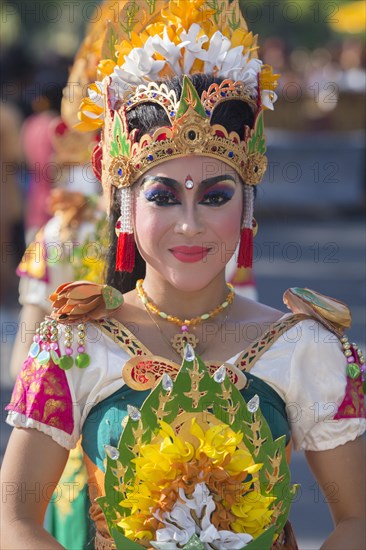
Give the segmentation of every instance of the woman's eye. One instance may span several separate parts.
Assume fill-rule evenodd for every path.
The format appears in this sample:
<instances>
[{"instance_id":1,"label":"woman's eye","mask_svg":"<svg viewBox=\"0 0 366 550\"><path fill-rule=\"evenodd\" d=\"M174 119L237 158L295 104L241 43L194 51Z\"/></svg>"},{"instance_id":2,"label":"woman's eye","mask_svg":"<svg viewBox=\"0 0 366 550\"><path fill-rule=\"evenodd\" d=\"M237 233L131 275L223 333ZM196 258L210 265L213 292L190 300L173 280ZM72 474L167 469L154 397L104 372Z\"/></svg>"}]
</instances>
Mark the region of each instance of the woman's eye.
<instances>
[{"instance_id":1,"label":"woman's eye","mask_svg":"<svg viewBox=\"0 0 366 550\"><path fill-rule=\"evenodd\" d=\"M200 204L203 204L213 206L220 206L224 204L229 201L232 197L233 196L233 192L218 191L213 191L213 192L205 194L201 201L200 200Z\"/></svg>"},{"instance_id":2,"label":"woman's eye","mask_svg":"<svg viewBox=\"0 0 366 550\"><path fill-rule=\"evenodd\" d=\"M145 192L145 198L150 202L154 202L158 206L166 206L170 205L179 204L179 202L174 194L168 191L153 190Z\"/></svg>"}]
</instances>

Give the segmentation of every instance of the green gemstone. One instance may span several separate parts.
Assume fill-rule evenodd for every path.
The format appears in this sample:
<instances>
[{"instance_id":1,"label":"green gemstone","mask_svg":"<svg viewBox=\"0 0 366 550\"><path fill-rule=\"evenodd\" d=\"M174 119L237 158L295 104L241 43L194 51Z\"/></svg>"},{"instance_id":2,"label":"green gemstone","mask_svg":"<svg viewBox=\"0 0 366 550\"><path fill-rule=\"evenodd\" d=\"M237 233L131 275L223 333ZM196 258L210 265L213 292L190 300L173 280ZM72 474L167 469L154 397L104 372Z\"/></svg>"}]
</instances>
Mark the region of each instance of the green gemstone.
<instances>
[{"instance_id":1,"label":"green gemstone","mask_svg":"<svg viewBox=\"0 0 366 550\"><path fill-rule=\"evenodd\" d=\"M60 357L58 364L59 367L63 370L68 370L73 366L73 362L74 362L72 357L68 355L63 355L65 356Z\"/></svg>"},{"instance_id":2,"label":"green gemstone","mask_svg":"<svg viewBox=\"0 0 366 550\"><path fill-rule=\"evenodd\" d=\"M361 371L360 370L359 366L355 363L349 363L347 367L347 376L353 379L357 378L360 374Z\"/></svg>"},{"instance_id":3,"label":"green gemstone","mask_svg":"<svg viewBox=\"0 0 366 550\"><path fill-rule=\"evenodd\" d=\"M124 301L123 296L118 290L108 285L107 285L103 287L102 291L102 295L107 309L115 309L119 307L123 302Z\"/></svg>"},{"instance_id":4,"label":"green gemstone","mask_svg":"<svg viewBox=\"0 0 366 550\"><path fill-rule=\"evenodd\" d=\"M78 368L85 368L89 366L90 362L90 356L86 353L81 353L79 354L78 354L75 361Z\"/></svg>"},{"instance_id":5,"label":"green gemstone","mask_svg":"<svg viewBox=\"0 0 366 550\"><path fill-rule=\"evenodd\" d=\"M201 317L202 320L207 320L210 316L210 315L206 313L207 314L202 314Z\"/></svg>"}]
</instances>

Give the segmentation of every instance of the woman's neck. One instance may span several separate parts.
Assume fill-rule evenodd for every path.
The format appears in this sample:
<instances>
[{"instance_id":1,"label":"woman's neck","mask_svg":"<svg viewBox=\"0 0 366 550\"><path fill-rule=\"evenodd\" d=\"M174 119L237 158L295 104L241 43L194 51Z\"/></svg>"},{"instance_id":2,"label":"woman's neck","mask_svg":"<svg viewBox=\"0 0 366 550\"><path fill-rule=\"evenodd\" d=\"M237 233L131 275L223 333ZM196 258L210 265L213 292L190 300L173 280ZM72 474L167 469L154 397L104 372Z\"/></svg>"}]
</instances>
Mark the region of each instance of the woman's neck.
<instances>
[{"instance_id":1,"label":"woman's neck","mask_svg":"<svg viewBox=\"0 0 366 550\"><path fill-rule=\"evenodd\" d=\"M162 311L168 314L173 315L183 320L192 318L202 314L207 313L221 304L227 297L229 290L225 280L225 272L221 273L204 288L197 291L188 292L177 289L170 283L163 279L158 273L148 271L144 280L143 287L149 299Z\"/></svg>"}]
</instances>

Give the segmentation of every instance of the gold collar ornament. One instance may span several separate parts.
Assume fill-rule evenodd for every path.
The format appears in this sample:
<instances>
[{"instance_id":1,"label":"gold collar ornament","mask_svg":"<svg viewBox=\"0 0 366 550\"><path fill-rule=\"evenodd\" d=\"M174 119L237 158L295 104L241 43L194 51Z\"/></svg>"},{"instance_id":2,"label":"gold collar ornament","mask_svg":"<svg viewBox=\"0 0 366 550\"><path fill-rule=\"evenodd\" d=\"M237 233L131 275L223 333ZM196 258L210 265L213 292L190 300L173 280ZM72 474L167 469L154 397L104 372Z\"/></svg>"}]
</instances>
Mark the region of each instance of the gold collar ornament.
<instances>
[{"instance_id":1,"label":"gold collar ornament","mask_svg":"<svg viewBox=\"0 0 366 550\"><path fill-rule=\"evenodd\" d=\"M194 350L200 341L195 334L189 332L189 327L194 326L207 320L215 317L231 305L234 298L234 292L232 284L227 284L229 292L225 300L219 305L208 312L190 319L186 319L184 320L172 315L166 313L160 310L148 297L143 287L143 279L139 279L136 284L136 291L145 308L150 312L159 316L163 319L180 326L181 332L173 336L171 340L171 345L176 352L183 357L185 346L189 343Z\"/></svg>"}]
</instances>

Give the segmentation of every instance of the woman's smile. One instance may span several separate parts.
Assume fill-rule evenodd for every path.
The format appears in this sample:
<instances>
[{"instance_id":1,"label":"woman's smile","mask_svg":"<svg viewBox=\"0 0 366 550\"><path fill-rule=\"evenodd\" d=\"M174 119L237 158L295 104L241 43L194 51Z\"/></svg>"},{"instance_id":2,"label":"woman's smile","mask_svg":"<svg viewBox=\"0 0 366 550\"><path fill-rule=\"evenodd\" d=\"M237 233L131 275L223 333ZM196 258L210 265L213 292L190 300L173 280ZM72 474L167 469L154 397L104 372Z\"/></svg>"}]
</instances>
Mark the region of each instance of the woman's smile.
<instances>
[{"instance_id":1,"label":"woman's smile","mask_svg":"<svg viewBox=\"0 0 366 550\"><path fill-rule=\"evenodd\" d=\"M170 249L170 251L176 259L182 262L187 263L194 263L203 260L207 256L211 249L212 248L200 246L177 246Z\"/></svg>"}]
</instances>

